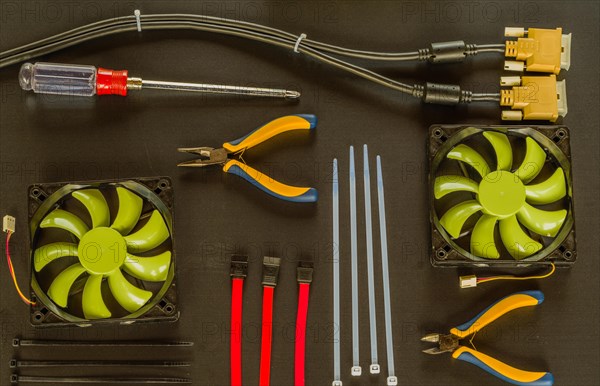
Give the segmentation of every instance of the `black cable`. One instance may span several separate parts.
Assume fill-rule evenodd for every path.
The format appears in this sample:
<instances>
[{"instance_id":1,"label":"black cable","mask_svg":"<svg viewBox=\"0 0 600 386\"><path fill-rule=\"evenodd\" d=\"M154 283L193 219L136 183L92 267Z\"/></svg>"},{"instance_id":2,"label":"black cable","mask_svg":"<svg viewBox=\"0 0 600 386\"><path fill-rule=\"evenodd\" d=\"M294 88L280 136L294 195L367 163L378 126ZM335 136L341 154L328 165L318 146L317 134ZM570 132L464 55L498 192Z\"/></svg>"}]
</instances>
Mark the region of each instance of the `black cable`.
<instances>
[{"instance_id":1,"label":"black cable","mask_svg":"<svg viewBox=\"0 0 600 386\"><path fill-rule=\"evenodd\" d=\"M488 52L506 53L505 52L505 44L489 44L485 45L476 45L476 48L479 53Z\"/></svg>"},{"instance_id":2,"label":"black cable","mask_svg":"<svg viewBox=\"0 0 600 386\"><path fill-rule=\"evenodd\" d=\"M202 15L170 14L160 14L156 15L144 15L140 17L142 21L187 21L203 22L209 24L233 27L296 41L298 36L278 29L253 23ZM302 41L302 45L333 54L365 59L398 61L409 60L427 60L424 56L417 51L403 53L381 52L358 50L350 49L305 38ZM39 41L4 52L1 57L18 52L28 48L53 42L65 36L88 32L94 29L99 29L118 24L130 24L135 25L136 20L134 16L127 16L116 19L109 19L89 24ZM489 45L474 45L478 52L504 52L504 44Z\"/></svg>"},{"instance_id":3,"label":"black cable","mask_svg":"<svg viewBox=\"0 0 600 386\"><path fill-rule=\"evenodd\" d=\"M290 49L297 48L298 52L312 57L320 61L387 87L418 97L424 97L423 88L399 82L357 65L352 64L323 52L358 58L376 60L424 60L430 55L427 48L418 52L392 53L354 50L306 39L299 41L296 35L270 27L252 23L201 15L158 14L156 15L141 15L141 28L147 30L180 29L191 29L230 35L262 42ZM19 47L0 53L0 68L39 56L44 55L91 40L119 33L138 30L135 16L126 16L120 18L103 20L80 27ZM474 94L465 91L466 98L460 98L460 102L498 100L500 95L482 94ZM470 53L485 52L503 52L503 45L472 46L477 48Z\"/></svg>"}]
</instances>

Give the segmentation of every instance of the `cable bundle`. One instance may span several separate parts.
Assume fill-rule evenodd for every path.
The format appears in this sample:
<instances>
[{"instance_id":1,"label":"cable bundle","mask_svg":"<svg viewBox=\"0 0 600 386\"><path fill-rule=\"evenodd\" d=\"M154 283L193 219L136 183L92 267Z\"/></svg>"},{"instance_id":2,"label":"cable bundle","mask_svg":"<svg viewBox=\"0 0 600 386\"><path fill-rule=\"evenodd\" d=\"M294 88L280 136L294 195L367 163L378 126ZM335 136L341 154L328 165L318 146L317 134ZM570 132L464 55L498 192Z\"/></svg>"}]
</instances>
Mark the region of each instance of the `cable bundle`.
<instances>
[{"instance_id":1,"label":"cable bundle","mask_svg":"<svg viewBox=\"0 0 600 386\"><path fill-rule=\"evenodd\" d=\"M466 103L473 101L499 101L499 93L483 94L460 90L459 86L428 83L424 86L402 83L360 66L331 55L360 59L380 61L403 61L428 60L432 62L455 61L464 59L464 57L482 52L504 52L504 44L481 45L467 44L460 42L435 43L428 48L412 52L401 53L355 50L308 39L305 34L298 36L275 28L247 22L201 15L179 14L160 14L142 15L138 14L100 21L93 23L0 53L0 68L36 57L44 55L94 39L120 33L141 30L188 29L223 34L258 41L293 50L298 53L305 54L317 60L387 87L422 99L426 102L447 104ZM438 55L440 51L449 55Z\"/></svg>"}]
</instances>

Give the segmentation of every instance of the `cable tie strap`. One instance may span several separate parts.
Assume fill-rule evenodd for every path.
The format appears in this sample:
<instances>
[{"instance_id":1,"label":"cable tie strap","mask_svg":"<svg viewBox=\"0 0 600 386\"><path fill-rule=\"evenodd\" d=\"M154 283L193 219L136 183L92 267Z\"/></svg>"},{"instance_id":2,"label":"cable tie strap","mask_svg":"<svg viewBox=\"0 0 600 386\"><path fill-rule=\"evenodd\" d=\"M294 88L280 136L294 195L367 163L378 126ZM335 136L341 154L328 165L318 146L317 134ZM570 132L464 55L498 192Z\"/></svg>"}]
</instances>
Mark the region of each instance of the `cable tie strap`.
<instances>
[{"instance_id":1,"label":"cable tie strap","mask_svg":"<svg viewBox=\"0 0 600 386\"><path fill-rule=\"evenodd\" d=\"M299 35L298 39L297 39L294 47L294 51L295 53L299 53L299 51L298 51L301 41L307 37L308 36L304 33L300 34L302 35Z\"/></svg>"},{"instance_id":2,"label":"cable tie strap","mask_svg":"<svg viewBox=\"0 0 600 386\"><path fill-rule=\"evenodd\" d=\"M134 10L134 15L136 19L137 29L138 32L140 32L142 31L141 24L141 13L139 9L135 9L137 10Z\"/></svg>"}]
</instances>

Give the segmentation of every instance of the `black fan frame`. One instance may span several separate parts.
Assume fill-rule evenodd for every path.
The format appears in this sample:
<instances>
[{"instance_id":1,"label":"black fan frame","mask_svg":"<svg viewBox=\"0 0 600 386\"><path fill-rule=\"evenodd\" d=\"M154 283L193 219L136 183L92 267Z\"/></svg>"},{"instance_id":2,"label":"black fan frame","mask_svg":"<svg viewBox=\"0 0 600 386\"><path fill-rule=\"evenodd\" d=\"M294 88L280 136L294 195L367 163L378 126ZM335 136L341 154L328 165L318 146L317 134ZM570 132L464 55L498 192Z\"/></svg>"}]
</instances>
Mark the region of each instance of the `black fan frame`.
<instances>
[{"instance_id":1,"label":"black fan frame","mask_svg":"<svg viewBox=\"0 0 600 386\"><path fill-rule=\"evenodd\" d=\"M129 324L140 322L157 322L161 321L172 322L177 321L179 317L179 311L177 306L176 265L176 258L173 225L173 205L174 197L172 183L169 177L143 177L126 179L76 182L48 183L42 183L31 185L28 190L28 208L30 232L30 252L31 274L30 287L31 297L37 304L30 306L30 323L35 327L66 326L76 325L83 327L94 325ZM33 269L33 254L35 247L39 224L46 214L55 208L61 206L65 199L69 199L70 193L76 190L90 188L115 188L120 185L138 194L147 202L159 211L165 219L171 235L171 241L172 261L170 271L164 285L146 305L136 312L125 317L91 320L84 319L71 314L54 304L47 296L41 288L36 278L36 274Z\"/></svg>"},{"instance_id":2,"label":"black fan frame","mask_svg":"<svg viewBox=\"0 0 600 386\"><path fill-rule=\"evenodd\" d=\"M431 240L430 261L434 267L488 267L521 268L536 266L547 266L552 262L558 267L570 267L577 260L573 194L573 182L571 166L570 135L569 129L564 126L534 126L516 125L512 126L482 125L457 125L435 124L429 128L427 144L427 151L429 164L428 177ZM504 133L510 136L531 137L538 142L552 158L555 163L564 169L567 186L568 213L563 227L552 243L533 255L520 260L516 260L509 256L502 256L498 259L486 259L472 255L469 251L456 244L439 223L439 219L436 212L433 186L437 171L445 156L454 146L465 141L472 136L488 130Z\"/></svg>"}]
</instances>

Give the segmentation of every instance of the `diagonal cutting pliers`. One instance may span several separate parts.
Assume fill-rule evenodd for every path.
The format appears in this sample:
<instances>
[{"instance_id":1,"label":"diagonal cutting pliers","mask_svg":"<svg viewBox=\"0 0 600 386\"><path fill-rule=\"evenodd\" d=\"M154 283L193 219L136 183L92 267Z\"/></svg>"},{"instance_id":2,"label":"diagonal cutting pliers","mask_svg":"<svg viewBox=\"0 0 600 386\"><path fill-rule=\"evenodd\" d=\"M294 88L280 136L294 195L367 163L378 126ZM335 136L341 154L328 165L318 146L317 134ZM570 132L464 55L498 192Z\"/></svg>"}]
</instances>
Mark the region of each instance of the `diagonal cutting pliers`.
<instances>
[{"instance_id":1,"label":"diagonal cutting pliers","mask_svg":"<svg viewBox=\"0 0 600 386\"><path fill-rule=\"evenodd\" d=\"M318 198L317 190L309 187L295 187L279 182L232 157L241 158L243 152L281 133L294 130L312 130L316 127L317 119L315 115L309 114L299 114L280 117L256 129L250 133L236 140L224 143L221 148L217 149L206 147L178 148L178 151L200 155L201 158L180 163L178 166L195 167L203 167L213 165L223 165L223 172L234 174L239 176L270 195L283 200L294 202L316 202Z\"/></svg>"},{"instance_id":2,"label":"diagonal cutting pliers","mask_svg":"<svg viewBox=\"0 0 600 386\"><path fill-rule=\"evenodd\" d=\"M537 305L543 303L544 297L542 292L536 290L515 293L500 300L493 304L469 321L450 330L449 334L432 333L425 336L420 340L427 342L438 343L439 346L422 351L428 354L439 354L447 352L452 353L453 358L471 363L477 366L500 379L516 385L529 386L551 386L555 380L550 372L535 372L522 370L508 365L476 350L460 345L460 340L476 333L506 313L518 308Z\"/></svg>"}]
</instances>

